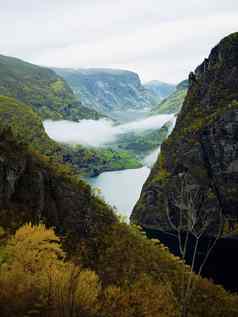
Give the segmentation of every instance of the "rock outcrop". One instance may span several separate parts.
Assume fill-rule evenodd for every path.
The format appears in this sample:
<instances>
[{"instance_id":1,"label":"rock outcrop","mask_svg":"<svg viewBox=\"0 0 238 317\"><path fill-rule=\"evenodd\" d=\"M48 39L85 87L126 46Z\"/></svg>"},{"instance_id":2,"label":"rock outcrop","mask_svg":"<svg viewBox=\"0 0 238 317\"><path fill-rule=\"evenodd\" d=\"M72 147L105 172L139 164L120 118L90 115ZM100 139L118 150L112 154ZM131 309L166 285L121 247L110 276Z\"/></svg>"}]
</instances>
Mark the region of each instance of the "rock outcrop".
<instances>
[{"instance_id":1,"label":"rock outcrop","mask_svg":"<svg viewBox=\"0 0 238 317\"><path fill-rule=\"evenodd\" d=\"M4 228L12 230L27 222L37 223L41 221L52 227L56 228L57 232L67 237L71 236L75 239L83 239L93 237L103 231L104 227L115 222L115 217L111 209L91 192L91 188L81 180L71 175L65 166L46 160L38 154L30 151L27 147L17 143L9 129L0 134L0 223Z\"/></svg>"},{"instance_id":2,"label":"rock outcrop","mask_svg":"<svg viewBox=\"0 0 238 317\"><path fill-rule=\"evenodd\" d=\"M189 77L189 90L181 111L178 117L175 129L162 146L161 153L157 162L153 168L131 217L132 222L144 225L168 229L168 223L166 213L166 208L175 208L169 197L171 193L177 193L181 178L186 180L187 187L197 188L204 194L203 208L206 213L213 217L215 226L218 210L221 210L226 220L230 223L236 223L238 216L238 33L234 33L224 39L211 51L210 55Z\"/></svg>"}]
</instances>

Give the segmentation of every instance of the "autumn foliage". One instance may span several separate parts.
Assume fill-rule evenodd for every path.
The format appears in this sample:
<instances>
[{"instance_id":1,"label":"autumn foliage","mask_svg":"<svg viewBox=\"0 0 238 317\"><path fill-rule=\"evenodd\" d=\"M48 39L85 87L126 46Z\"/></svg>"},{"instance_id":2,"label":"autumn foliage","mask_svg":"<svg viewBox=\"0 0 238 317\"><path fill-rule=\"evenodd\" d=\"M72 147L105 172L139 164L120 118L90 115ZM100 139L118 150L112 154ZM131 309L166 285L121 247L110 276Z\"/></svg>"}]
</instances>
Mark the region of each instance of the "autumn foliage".
<instances>
[{"instance_id":1,"label":"autumn foliage","mask_svg":"<svg viewBox=\"0 0 238 317\"><path fill-rule=\"evenodd\" d=\"M1 316L29 316L33 315L48 316L77 316L82 313L91 314L97 310L97 299L100 289L100 284L97 276L94 272L87 270L83 270L71 263L65 261L65 255L61 248L60 241L52 229L48 229L43 225L34 226L27 224L18 230L13 238L10 239L6 246L7 261L1 266L0 277L0 294Z\"/></svg>"},{"instance_id":2,"label":"autumn foliage","mask_svg":"<svg viewBox=\"0 0 238 317\"><path fill-rule=\"evenodd\" d=\"M83 267L76 261L69 260L62 248L60 239L56 235L53 229L49 229L43 224L35 225L27 224L22 227L6 242L1 247L1 252L5 254L0 263L0 307L1 317L23 316L82 317L180 317L180 311L178 293L181 263L179 259L171 255L165 247L158 242L148 240L136 229L131 228L125 224L118 224L114 226L98 241L97 248L98 253L95 262L94 270ZM196 295L193 299L189 314L194 317L216 316L221 317L236 317L238 310L238 302L237 297L229 294L222 288L214 285L208 281L195 277L197 285Z\"/></svg>"}]
</instances>

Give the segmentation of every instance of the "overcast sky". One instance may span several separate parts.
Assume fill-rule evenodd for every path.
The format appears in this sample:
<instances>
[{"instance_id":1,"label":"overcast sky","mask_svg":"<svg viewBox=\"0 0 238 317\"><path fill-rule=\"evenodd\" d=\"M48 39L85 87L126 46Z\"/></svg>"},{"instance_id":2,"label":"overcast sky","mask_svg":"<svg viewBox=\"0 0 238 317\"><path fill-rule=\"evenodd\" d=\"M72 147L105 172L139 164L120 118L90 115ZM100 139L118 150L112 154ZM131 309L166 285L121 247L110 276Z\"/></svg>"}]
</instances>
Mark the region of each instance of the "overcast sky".
<instances>
[{"instance_id":1,"label":"overcast sky","mask_svg":"<svg viewBox=\"0 0 238 317\"><path fill-rule=\"evenodd\" d=\"M211 48L225 36L232 32L238 31L238 0L0 0L0 54L15 56L40 65L63 67L104 67L128 69L138 72L143 81L155 79L175 83L183 79L208 55Z\"/></svg>"}]
</instances>

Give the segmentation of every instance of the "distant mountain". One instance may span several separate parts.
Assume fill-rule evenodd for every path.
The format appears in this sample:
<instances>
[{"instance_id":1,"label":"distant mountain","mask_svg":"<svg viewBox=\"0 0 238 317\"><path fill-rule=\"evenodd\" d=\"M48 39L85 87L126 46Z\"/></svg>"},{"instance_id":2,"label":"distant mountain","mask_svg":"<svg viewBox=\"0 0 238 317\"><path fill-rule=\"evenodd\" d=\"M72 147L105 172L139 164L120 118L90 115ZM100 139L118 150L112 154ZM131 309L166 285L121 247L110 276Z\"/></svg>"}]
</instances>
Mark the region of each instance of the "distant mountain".
<instances>
[{"instance_id":1,"label":"distant mountain","mask_svg":"<svg viewBox=\"0 0 238 317\"><path fill-rule=\"evenodd\" d=\"M138 110L144 109L151 106L155 103L156 95L142 85L138 74L130 71L110 69L55 69L56 72L66 80L77 96L79 96L83 104L95 110L108 114L113 111Z\"/></svg>"},{"instance_id":2,"label":"distant mountain","mask_svg":"<svg viewBox=\"0 0 238 317\"><path fill-rule=\"evenodd\" d=\"M31 64L16 58L0 55L0 95L17 98L16 99L29 105L40 114L43 119L49 118L54 119L65 119L76 120L84 118L98 118L99 116L96 112L88 109L83 106L80 101L76 100L73 92L66 82L52 70L50 69Z\"/></svg>"},{"instance_id":3,"label":"distant mountain","mask_svg":"<svg viewBox=\"0 0 238 317\"><path fill-rule=\"evenodd\" d=\"M184 80L176 86L176 90L169 95L169 96L156 106L152 108L152 113L157 114L163 114L178 113L182 107L188 88L188 80Z\"/></svg>"},{"instance_id":4,"label":"distant mountain","mask_svg":"<svg viewBox=\"0 0 238 317\"><path fill-rule=\"evenodd\" d=\"M163 100L176 90L176 85L162 82L157 80L153 80L153 81L148 82L145 84L144 85L145 88L149 90L153 93L158 97L158 100Z\"/></svg>"}]
</instances>

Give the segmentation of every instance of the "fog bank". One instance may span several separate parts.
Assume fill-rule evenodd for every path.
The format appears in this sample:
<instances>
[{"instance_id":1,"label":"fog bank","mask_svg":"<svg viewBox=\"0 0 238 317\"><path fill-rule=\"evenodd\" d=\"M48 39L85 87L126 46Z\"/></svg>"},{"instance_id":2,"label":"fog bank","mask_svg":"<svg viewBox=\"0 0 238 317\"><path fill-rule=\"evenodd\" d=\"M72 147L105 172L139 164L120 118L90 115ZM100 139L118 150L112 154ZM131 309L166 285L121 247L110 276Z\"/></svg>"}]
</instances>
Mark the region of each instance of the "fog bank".
<instances>
[{"instance_id":1,"label":"fog bank","mask_svg":"<svg viewBox=\"0 0 238 317\"><path fill-rule=\"evenodd\" d=\"M145 119L119 125L115 125L114 122L107 119L95 120L82 120L79 122L73 122L64 120L60 121L54 121L48 120L44 122L44 126L46 131L49 136L56 141L64 143L73 144L80 144L88 146L92 146L97 147L105 145L107 143L116 141L117 137L123 134L131 132L140 133L146 130L151 129L158 129L162 127L165 123L173 119L175 115L156 115Z\"/></svg>"}]
</instances>

